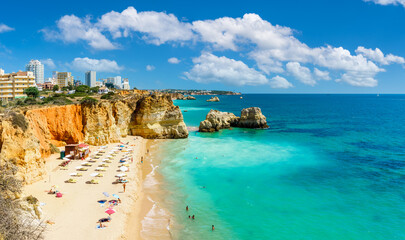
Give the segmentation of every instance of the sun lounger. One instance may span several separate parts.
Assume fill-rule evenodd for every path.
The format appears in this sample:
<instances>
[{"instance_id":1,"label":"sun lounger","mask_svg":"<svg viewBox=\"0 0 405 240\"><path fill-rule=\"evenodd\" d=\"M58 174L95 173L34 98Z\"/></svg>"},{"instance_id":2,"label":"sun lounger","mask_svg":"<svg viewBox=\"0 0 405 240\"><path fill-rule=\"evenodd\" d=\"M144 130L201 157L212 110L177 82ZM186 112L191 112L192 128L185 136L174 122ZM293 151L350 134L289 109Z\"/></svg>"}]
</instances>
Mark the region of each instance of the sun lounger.
<instances>
[{"instance_id":1,"label":"sun lounger","mask_svg":"<svg viewBox=\"0 0 405 240\"><path fill-rule=\"evenodd\" d=\"M103 167L98 167L94 170L97 171L105 171L107 170Z\"/></svg>"},{"instance_id":2,"label":"sun lounger","mask_svg":"<svg viewBox=\"0 0 405 240\"><path fill-rule=\"evenodd\" d=\"M90 184L99 184L99 181L95 179L91 179L93 180L89 181Z\"/></svg>"},{"instance_id":3,"label":"sun lounger","mask_svg":"<svg viewBox=\"0 0 405 240\"><path fill-rule=\"evenodd\" d=\"M75 170L80 171L86 171L89 169L85 167L80 167L82 168L78 168Z\"/></svg>"},{"instance_id":4,"label":"sun lounger","mask_svg":"<svg viewBox=\"0 0 405 240\"><path fill-rule=\"evenodd\" d=\"M66 181L68 183L75 183L78 181L75 179L71 178Z\"/></svg>"}]
</instances>

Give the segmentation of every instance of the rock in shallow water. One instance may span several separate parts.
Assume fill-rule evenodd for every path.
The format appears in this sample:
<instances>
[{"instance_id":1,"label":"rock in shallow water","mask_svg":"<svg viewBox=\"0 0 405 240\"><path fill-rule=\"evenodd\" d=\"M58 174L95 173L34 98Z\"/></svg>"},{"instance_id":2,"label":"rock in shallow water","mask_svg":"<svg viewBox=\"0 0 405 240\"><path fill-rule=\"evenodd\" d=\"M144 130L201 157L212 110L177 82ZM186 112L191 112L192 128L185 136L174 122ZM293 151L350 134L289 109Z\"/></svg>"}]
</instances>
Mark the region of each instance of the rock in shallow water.
<instances>
[{"instance_id":1,"label":"rock in shallow water","mask_svg":"<svg viewBox=\"0 0 405 240\"><path fill-rule=\"evenodd\" d=\"M252 107L250 108L242 109L240 118L236 116L232 113L226 112L222 112L215 110L211 110L207 115L204 121L200 122L199 131L202 132L213 132L232 127L249 128L268 128L266 117L261 113L261 109L257 107Z\"/></svg>"}]
</instances>

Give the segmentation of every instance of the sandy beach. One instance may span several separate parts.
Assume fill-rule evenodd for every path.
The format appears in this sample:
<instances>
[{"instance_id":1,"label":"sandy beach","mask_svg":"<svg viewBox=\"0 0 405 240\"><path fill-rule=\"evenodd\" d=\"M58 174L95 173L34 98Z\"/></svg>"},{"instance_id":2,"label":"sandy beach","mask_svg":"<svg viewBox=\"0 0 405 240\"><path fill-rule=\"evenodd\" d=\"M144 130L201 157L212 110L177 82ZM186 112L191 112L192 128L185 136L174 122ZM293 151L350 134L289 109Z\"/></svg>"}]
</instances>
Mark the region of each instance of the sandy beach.
<instances>
[{"instance_id":1,"label":"sandy beach","mask_svg":"<svg viewBox=\"0 0 405 240\"><path fill-rule=\"evenodd\" d=\"M157 183L162 181L161 177L155 170L159 167L160 161L157 157L157 151L160 142L165 140L148 140L146 144L146 149L149 150L146 154L144 161L141 166L139 176L140 182L137 194L138 198L131 210L127 218L125 233L123 239L160 239L158 240L172 239L167 228L170 227L169 222L170 216L164 208L163 210L159 204L160 198L164 197L164 193L157 187ZM162 209L164 213L162 214Z\"/></svg>"},{"instance_id":2,"label":"sandy beach","mask_svg":"<svg viewBox=\"0 0 405 240\"><path fill-rule=\"evenodd\" d=\"M96 169L111 151L116 149L120 144L116 143L106 145L103 155L85 171L76 171L76 167L80 166L85 161L75 160L68 165L68 170L61 170L59 165L62 161L57 153L48 157L46 166L47 175L44 179L24 188L24 196L32 195L38 198L42 212L42 221L48 222L46 231L44 235L45 239L140 239L140 224L143 214L142 209L149 209L138 199L143 199L141 190L143 174L142 170L141 156L146 157L146 146L148 141L140 137L129 136L121 139L122 143L128 143L122 150L117 153L102 173L104 177L92 177L91 173L97 173ZM130 148L134 149L130 156L133 157L133 162L128 161L129 171L126 178L128 182L124 193L122 184L112 184L117 179L116 175L120 173L119 168L122 164L118 161L129 153ZM104 212L108 207L107 203L101 204L98 200L111 200L115 199L111 194L117 194L123 202L113 208L117 212L111 215L111 221L106 223L107 227L101 229L97 228L99 219L109 216ZM62 198L56 198L55 194L47 194L53 184L63 194ZM92 158L95 152L99 150L100 146L90 146L91 153ZM97 179L100 184L87 184L92 179ZM69 176L75 172L79 172L83 175L79 177ZM76 179L77 183L65 183L70 178ZM109 197L104 196L103 192L109 193Z\"/></svg>"}]
</instances>

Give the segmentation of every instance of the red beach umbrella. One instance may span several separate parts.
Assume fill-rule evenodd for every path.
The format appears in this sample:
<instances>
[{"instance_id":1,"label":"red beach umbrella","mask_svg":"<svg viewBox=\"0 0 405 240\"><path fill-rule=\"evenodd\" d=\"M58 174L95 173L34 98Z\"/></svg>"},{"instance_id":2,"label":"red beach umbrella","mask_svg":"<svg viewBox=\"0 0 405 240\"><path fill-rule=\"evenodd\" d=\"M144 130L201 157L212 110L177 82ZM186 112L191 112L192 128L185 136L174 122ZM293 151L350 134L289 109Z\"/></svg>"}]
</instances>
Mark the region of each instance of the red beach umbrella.
<instances>
[{"instance_id":1,"label":"red beach umbrella","mask_svg":"<svg viewBox=\"0 0 405 240\"><path fill-rule=\"evenodd\" d=\"M104 212L110 215L116 212L114 209L110 208L109 208Z\"/></svg>"}]
</instances>

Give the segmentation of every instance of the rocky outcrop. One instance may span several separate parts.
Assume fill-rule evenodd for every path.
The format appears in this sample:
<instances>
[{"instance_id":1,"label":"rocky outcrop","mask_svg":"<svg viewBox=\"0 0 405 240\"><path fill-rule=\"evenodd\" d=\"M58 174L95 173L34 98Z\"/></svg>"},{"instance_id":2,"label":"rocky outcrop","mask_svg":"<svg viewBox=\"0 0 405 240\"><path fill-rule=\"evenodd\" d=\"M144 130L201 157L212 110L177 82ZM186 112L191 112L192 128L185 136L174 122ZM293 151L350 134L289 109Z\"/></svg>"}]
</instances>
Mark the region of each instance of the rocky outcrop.
<instances>
[{"instance_id":1,"label":"rocky outcrop","mask_svg":"<svg viewBox=\"0 0 405 240\"><path fill-rule=\"evenodd\" d=\"M129 128L132 134L141 136L145 138L184 138L188 137L188 130L183 120L183 116L179 107L173 105L170 95L152 95L139 101L136 109L133 114Z\"/></svg>"},{"instance_id":2,"label":"rocky outcrop","mask_svg":"<svg viewBox=\"0 0 405 240\"><path fill-rule=\"evenodd\" d=\"M202 132L213 132L232 127L249 128L268 128L266 117L261 113L261 109L257 107L250 108L242 109L240 118L236 116L232 113L225 112L221 112L216 110L211 110L207 115L204 121L200 122L199 131Z\"/></svg>"},{"instance_id":3,"label":"rocky outcrop","mask_svg":"<svg viewBox=\"0 0 405 240\"><path fill-rule=\"evenodd\" d=\"M142 95L133 95L116 101L102 100L95 104L70 105L62 106L44 107L26 110L18 113L12 112L7 113L0 117L0 166L6 161L10 161L19 168L19 176L25 183L31 183L40 179L44 173L44 158L50 155L56 146L62 146L66 144L84 142L94 145L103 145L107 143L118 142L120 138L129 135L135 135L147 138L185 138L189 135L180 109L174 105L169 95L150 96Z\"/></svg>"},{"instance_id":4,"label":"rocky outcrop","mask_svg":"<svg viewBox=\"0 0 405 240\"><path fill-rule=\"evenodd\" d=\"M185 97L181 100L196 100L196 98L192 96L188 96L186 97Z\"/></svg>"},{"instance_id":5,"label":"rocky outcrop","mask_svg":"<svg viewBox=\"0 0 405 240\"><path fill-rule=\"evenodd\" d=\"M214 97L209 98L211 99L205 100L208 102L219 102L220 101L218 97L216 96Z\"/></svg>"},{"instance_id":6,"label":"rocky outcrop","mask_svg":"<svg viewBox=\"0 0 405 240\"><path fill-rule=\"evenodd\" d=\"M168 93L171 97L172 100L184 100L185 96L183 94L179 93Z\"/></svg>"},{"instance_id":7,"label":"rocky outcrop","mask_svg":"<svg viewBox=\"0 0 405 240\"><path fill-rule=\"evenodd\" d=\"M210 110L210 111L207 115L205 120L200 123L199 130L201 132L213 132L221 130L219 129L229 128L233 125L237 124L239 118L237 117L232 113L226 112L222 112L215 110Z\"/></svg>"},{"instance_id":8,"label":"rocky outcrop","mask_svg":"<svg viewBox=\"0 0 405 240\"><path fill-rule=\"evenodd\" d=\"M266 117L262 114L261 109L257 107L250 107L252 108L247 108L242 110L241 112L241 116L238 123L238 127L243 128L268 128Z\"/></svg>"}]
</instances>

